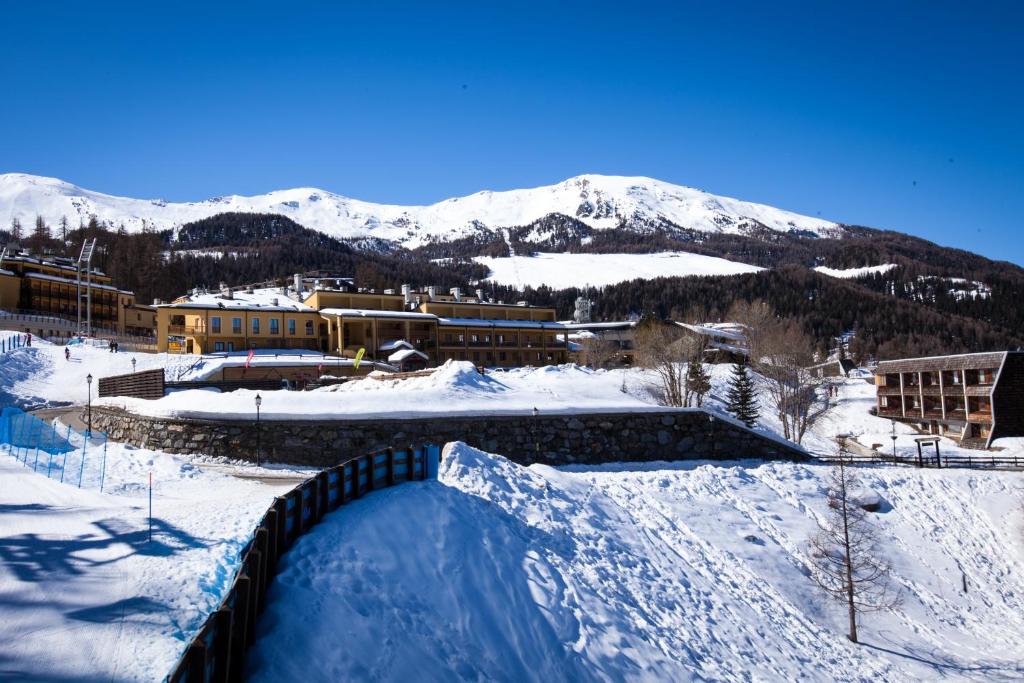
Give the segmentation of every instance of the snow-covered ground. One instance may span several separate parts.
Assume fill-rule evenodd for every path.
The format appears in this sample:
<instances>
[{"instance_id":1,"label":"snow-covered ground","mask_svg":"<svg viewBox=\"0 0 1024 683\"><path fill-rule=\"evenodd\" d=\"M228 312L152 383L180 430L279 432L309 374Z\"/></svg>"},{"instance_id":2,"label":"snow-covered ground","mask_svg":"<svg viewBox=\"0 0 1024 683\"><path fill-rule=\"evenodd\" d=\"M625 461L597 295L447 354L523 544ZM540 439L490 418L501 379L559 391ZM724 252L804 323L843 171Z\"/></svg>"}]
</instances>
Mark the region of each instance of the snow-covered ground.
<instances>
[{"instance_id":1,"label":"snow-covered ground","mask_svg":"<svg viewBox=\"0 0 1024 683\"><path fill-rule=\"evenodd\" d=\"M662 277L732 275L760 271L759 267L715 257L683 252L662 252L650 254L539 253L533 256L491 257L477 257L473 260L488 267L491 271L488 279L502 285L510 285L522 290L526 286L546 285L554 289L590 286L599 287L635 279L650 279Z\"/></svg>"},{"instance_id":2,"label":"snow-covered ground","mask_svg":"<svg viewBox=\"0 0 1024 683\"><path fill-rule=\"evenodd\" d=\"M263 400L261 415L266 419L363 419L369 417L397 418L438 415L477 414L519 414L536 408L548 414L590 411L611 411L623 409L660 410L644 386L633 380L623 393L622 374L617 372L596 372L573 365L551 366L494 371L481 375L470 362L449 361L430 375L399 380L366 378L308 392L260 391ZM158 400L147 400L115 397L98 400L101 405L123 407L140 414L168 417L249 417L253 414L256 391L240 390L218 396L217 402L210 402L208 391L188 390L176 392Z\"/></svg>"},{"instance_id":3,"label":"snow-covered ground","mask_svg":"<svg viewBox=\"0 0 1024 683\"><path fill-rule=\"evenodd\" d=\"M883 274L897 267L897 264L889 264L843 269L838 269L822 266L813 269L822 274L841 279L852 279L874 274Z\"/></svg>"},{"instance_id":4,"label":"snow-covered ground","mask_svg":"<svg viewBox=\"0 0 1024 683\"><path fill-rule=\"evenodd\" d=\"M872 516L904 601L899 610L865 615L861 625L862 646L846 640L844 608L818 593L807 575L807 541L824 509L828 467L787 463L658 463L585 468L525 467L457 444L445 450L439 481L416 483L380 493L334 513L296 544L284 561L249 661L252 680L500 681L611 680L819 681L1010 680L1024 679L1024 517L1019 474L879 467L860 469L864 483L884 499L883 511Z\"/></svg>"},{"instance_id":5,"label":"snow-covered ground","mask_svg":"<svg viewBox=\"0 0 1024 683\"><path fill-rule=\"evenodd\" d=\"M175 456L113 444L108 451L105 493L82 489L35 474L9 454L0 454L0 680L68 681L73 680L162 681L208 613L220 603L238 566L238 553L274 497L294 486L297 473L266 469L266 482L232 477L230 471L244 468L221 462L209 467ZM153 537L148 541L148 480L153 473Z\"/></svg>"},{"instance_id":6,"label":"snow-covered ground","mask_svg":"<svg viewBox=\"0 0 1024 683\"><path fill-rule=\"evenodd\" d=\"M256 680L312 679L521 680L910 680L928 678L1006 680L1024 677L1022 554L1024 492L1017 473L864 468L865 483L886 502L876 518L906 600L901 613L870 615L863 624L864 647L854 647L843 639L843 610L813 592L803 555L815 516L823 510L825 466L741 461L730 463L661 463L580 468L519 467L506 460L461 446L450 448L439 480L376 493L332 514L288 555L251 664ZM238 477L254 467L208 458L187 458L110 444L104 494L52 481L0 451L0 678L39 680L156 680L162 678L231 580L241 545L273 497L291 487L304 472L263 468L260 481ZM659 409L650 390L653 378L642 370L593 371L571 365L479 374L468 364L450 363L433 374L401 381L365 379L312 392L263 391L267 418L425 415L442 413ZM81 347L65 362L62 348L39 342L0 356L0 400L26 405L83 403L86 373L98 377L131 371L131 354ZM838 433L889 447L890 422L869 415L875 388L861 379L835 380L840 392L803 444L814 452L835 451ZM191 391L128 406L150 414L248 416L253 408L250 391L222 395ZM169 366L171 376L201 377L217 365L218 359L137 354L137 370ZM709 408L721 410L730 367L713 366ZM144 540L149 472L154 477L154 541ZM913 431L900 424L897 448L914 453ZM763 404L760 430L779 430L769 405ZM1024 438L996 444L1024 455ZM947 439L943 452L958 453Z\"/></svg>"},{"instance_id":7,"label":"snow-covered ground","mask_svg":"<svg viewBox=\"0 0 1024 683\"><path fill-rule=\"evenodd\" d=\"M98 387L97 378L133 372L132 359L136 360L135 371L164 368L173 376L183 372L198 360L198 356L175 354L157 354L124 352L110 353L106 348L83 345L72 345L67 347L72 352L69 361L64 358L64 347L33 338L33 346L13 350L0 357L0 406L15 405L22 407L37 407L47 405L85 404L88 393L87 376L93 376L92 393L95 402Z\"/></svg>"}]
</instances>

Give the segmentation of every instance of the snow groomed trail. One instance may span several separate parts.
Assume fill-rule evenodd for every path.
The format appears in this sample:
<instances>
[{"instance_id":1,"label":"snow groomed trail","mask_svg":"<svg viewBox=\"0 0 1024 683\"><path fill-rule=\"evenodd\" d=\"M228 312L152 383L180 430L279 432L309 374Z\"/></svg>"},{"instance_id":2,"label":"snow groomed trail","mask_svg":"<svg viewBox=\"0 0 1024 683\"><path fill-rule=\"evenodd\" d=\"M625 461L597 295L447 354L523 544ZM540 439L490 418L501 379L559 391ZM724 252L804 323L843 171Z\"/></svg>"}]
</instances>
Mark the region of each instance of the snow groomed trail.
<instances>
[{"instance_id":1,"label":"snow groomed trail","mask_svg":"<svg viewBox=\"0 0 1024 683\"><path fill-rule=\"evenodd\" d=\"M456 443L446 449L439 479L384 492L330 517L295 544L283 562L248 663L253 680L501 681L616 680L817 681L1018 680L1024 677L1023 494L1019 476L1007 473L863 468L863 481L884 499L883 511L873 515L905 601L898 612L866 615L860 647L845 640L843 608L815 592L804 557L816 515L823 514L827 466L786 463L674 463L586 468L523 467Z\"/></svg>"}]
</instances>

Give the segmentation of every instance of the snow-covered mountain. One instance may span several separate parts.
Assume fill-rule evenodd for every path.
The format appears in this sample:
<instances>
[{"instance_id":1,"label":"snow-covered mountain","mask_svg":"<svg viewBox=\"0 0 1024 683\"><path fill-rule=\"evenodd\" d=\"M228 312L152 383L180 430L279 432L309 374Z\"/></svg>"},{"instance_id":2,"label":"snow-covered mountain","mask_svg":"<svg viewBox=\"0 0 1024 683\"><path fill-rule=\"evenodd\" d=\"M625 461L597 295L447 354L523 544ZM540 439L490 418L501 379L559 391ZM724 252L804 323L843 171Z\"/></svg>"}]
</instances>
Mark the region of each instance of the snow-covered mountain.
<instances>
[{"instance_id":1,"label":"snow-covered mountain","mask_svg":"<svg viewBox=\"0 0 1024 683\"><path fill-rule=\"evenodd\" d=\"M0 174L0 225L6 228L15 217L28 229L39 215L54 226L65 216L73 227L93 216L114 227L122 225L129 231L170 229L223 212L275 213L287 216L299 224L342 239L369 237L388 240L412 248L432 240L447 241L489 230L527 225L550 214L569 215L596 229L616 228L623 224L639 226L670 225L705 232L740 232L761 226L781 232L797 232L825 237L837 236L842 232L838 224L758 204L714 195L698 190L644 177L581 175L557 184L537 188L497 192L485 191L424 206L385 205L361 201L315 188L296 188L252 196L229 195L196 202L175 203L157 199L130 199L88 190L57 179L17 173Z\"/></svg>"}]
</instances>

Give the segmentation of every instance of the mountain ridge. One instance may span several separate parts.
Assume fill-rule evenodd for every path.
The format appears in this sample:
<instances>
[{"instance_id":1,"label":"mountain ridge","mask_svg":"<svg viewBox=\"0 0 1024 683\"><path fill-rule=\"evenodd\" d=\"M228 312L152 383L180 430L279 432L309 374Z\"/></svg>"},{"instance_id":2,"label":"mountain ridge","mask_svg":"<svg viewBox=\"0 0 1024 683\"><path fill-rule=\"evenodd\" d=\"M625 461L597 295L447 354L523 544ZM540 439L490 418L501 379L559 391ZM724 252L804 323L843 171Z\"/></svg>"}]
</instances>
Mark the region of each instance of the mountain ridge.
<instances>
[{"instance_id":1,"label":"mountain ridge","mask_svg":"<svg viewBox=\"0 0 1024 683\"><path fill-rule=\"evenodd\" d=\"M503 191L486 190L425 205L377 204L310 187L276 190L260 195L224 195L196 202L169 202L160 198L140 199L112 195L87 189L64 180L21 173L0 174L0 220L9 225L14 218L28 226L39 216L52 226L65 217L73 224L86 223L92 217L103 223L131 231L176 229L183 225L226 212L277 214L339 239L377 238L408 248L471 237L480 233L532 224L554 214L569 216L598 231L628 226L640 229L667 225L703 233L740 234L761 229L819 237L842 237L843 227L837 223L642 176L580 175L552 185Z\"/></svg>"}]
</instances>

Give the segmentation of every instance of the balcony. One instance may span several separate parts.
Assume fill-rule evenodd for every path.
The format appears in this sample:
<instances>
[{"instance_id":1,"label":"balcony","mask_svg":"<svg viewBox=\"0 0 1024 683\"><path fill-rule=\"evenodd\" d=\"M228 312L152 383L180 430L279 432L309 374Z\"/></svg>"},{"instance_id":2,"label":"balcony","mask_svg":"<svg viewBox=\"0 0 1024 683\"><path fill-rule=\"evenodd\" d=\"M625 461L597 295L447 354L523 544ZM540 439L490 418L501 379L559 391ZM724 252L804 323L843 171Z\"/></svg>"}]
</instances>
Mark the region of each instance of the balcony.
<instances>
[{"instance_id":1,"label":"balcony","mask_svg":"<svg viewBox=\"0 0 1024 683\"><path fill-rule=\"evenodd\" d=\"M877 386L877 394L887 396L900 395L901 391L898 384L894 386L885 385L881 385Z\"/></svg>"},{"instance_id":2,"label":"balcony","mask_svg":"<svg viewBox=\"0 0 1024 683\"><path fill-rule=\"evenodd\" d=\"M968 421L973 422L991 424L992 422L992 416L991 412L983 412L977 411L968 413Z\"/></svg>"}]
</instances>

